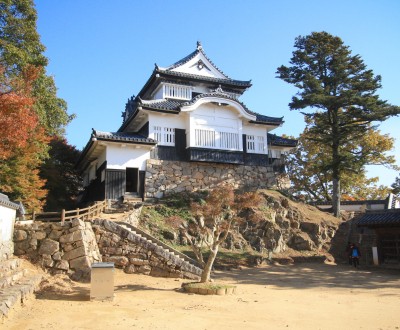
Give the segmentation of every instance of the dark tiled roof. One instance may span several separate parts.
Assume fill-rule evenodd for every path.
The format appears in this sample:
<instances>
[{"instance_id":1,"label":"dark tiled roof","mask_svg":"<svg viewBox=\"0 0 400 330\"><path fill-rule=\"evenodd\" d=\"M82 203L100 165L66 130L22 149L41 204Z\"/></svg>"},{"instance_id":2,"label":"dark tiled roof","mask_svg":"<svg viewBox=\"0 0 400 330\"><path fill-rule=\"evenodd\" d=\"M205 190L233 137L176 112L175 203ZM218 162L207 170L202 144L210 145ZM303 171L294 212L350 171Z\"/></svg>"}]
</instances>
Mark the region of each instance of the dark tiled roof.
<instances>
[{"instance_id":1,"label":"dark tiled roof","mask_svg":"<svg viewBox=\"0 0 400 330\"><path fill-rule=\"evenodd\" d=\"M6 207L16 210L20 208L20 204L15 203L10 201L8 197L8 196L5 195L0 193L0 205Z\"/></svg>"},{"instance_id":2,"label":"dark tiled roof","mask_svg":"<svg viewBox=\"0 0 400 330\"><path fill-rule=\"evenodd\" d=\"M179 111L180 106L186 101L181 101L169 99L162 99L164 100L145 101L141 100L140 106L147 108L158 110L177 111Z\"/></svg>"},{"instance_id":3,"label":"dark tiled roof","mask_svg":"<svg viewBox=\"0 0 400 330\"><path fill-rule=\"evenodd\" d=\"M298 143L298 141L294 139L290 139L275 135L276 134L272 134L268 133L267 136L268 140L271 144L275 146L279 146L296 147Z\"/></svg>"},{"instance_id":4,"label":"dark tiled roof","mask_svg":"<svg viewBox=\"0 0 400 330\"><path fill-rule=\"evenodd\" d=\"M203 93L198 95L188 101L176 100L171 99L155 100L154 101L148 100L141 100L140 107L147 108L156 110L173 111L180 111L180 107L191 105L195 103L199 100L203 98L210 97L218 97L227 99L232 100L240 104L248 114L256 116L256 120L250 122L257 123L279 125L283 122L282 117L275 117L265 116L254 112L248 109L247 106L236 98L222 91L223 92L219 92ZM280 137L276 137L281 143L285 143L290 146L292 141L296 141L297 146L297 140L284 139Z\"/></svg>"},{"instance_id":5,"label":"dark tiled roof","mask_svg":"<svg viewBox=\"0 0 400 330\"><path fill-rule=\"evenodd\" d=\"M220 78L210 77L199 75L180 72L174 71L164 70L157 68L156 68L155 72L161 75L167 76L171 77L171 76L175 77L186 78L192 80L213 82L219 84L225 84L243 87L247 87L246 88L251 86L251 81L247 81L235 80L228 78Z\"/></svg>"},{"instance_id":6,"label":"dark tiled roof","mask_svg":"<svg viewBox=\"0 0 400 330\"><path fill-rule=\"evenodd\" d=\"M157 143L154 139L147 138L139 134L134 133L114 132L105 132L94 130L93 131L92 137L97 139L99 140L118 141L131 142L147 144L155 144Z\"/></svg>"},{"instance_id":7,"label":"dark tiled roof","mask_svg":"<svg viewBox=\"0 0 400 330\"><path fill-rule=\"evenodd\" d=\"M400 227L400 209L389 209L391 210L367 212L359 219L357 223L358 226L367 227Z\"/></svg>"}]
</instances>

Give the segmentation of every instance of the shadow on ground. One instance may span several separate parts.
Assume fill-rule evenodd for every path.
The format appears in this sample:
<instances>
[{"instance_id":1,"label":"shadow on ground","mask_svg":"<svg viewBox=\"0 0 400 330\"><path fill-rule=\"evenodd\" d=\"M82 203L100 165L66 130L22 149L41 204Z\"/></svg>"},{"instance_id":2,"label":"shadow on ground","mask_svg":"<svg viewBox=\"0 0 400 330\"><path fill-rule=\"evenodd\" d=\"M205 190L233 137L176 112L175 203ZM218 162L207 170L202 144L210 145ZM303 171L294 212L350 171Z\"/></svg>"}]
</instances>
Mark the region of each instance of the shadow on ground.
<instances>
[{"instance_id":1,"label":"shadow on ground","mask_svg":"<svg viewBox=\"0 0 400 330\"><path fill-rule=\"evenodd\" d=\"M217 280L230 280L240 284L257 284L265 286L272 286L283 289L296 289L319 288L323 287L330 288L338 288L355 289L359 288L368 289L374 289L397 288L400 286L400 271L394 270L380 270L363 268L355 269L351 266L343 265L313 264L299 264L297 265L276 265L238 270L234 270L229 272L218 272L213 276Z\"/></svg>"},{"instance_id":2,"label":"shadow on ground","mask_svg":"<svg viewBox=\"0 0 400 330\"><path fill-rule=\"evenodd\" d=\"M76 286L72 288L71 292L49 291L40 291L36 293L36 299L51 300L55 300L78 301L89 301L90 299L90 288L83 287L79 286Z\"/></svg>"}]
</instances>

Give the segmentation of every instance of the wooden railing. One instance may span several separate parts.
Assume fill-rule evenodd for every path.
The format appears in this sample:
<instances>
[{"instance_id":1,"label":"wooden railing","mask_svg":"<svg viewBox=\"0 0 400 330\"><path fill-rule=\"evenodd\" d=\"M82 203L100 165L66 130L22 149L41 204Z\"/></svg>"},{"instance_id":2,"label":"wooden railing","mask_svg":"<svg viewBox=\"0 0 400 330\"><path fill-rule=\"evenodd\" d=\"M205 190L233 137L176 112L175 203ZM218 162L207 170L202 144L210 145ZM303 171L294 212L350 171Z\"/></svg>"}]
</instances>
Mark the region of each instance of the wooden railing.
<instances>
[{"instance_id":1,"label":"wooden railing","mask_svg":"<svg viewBox=\"0 0 400 330\"><path fill-rule=\"evenodd\" d=\"M30 214L25 215L26 220L41 221L56 222L61 221L62 225L67 220L71 220L75 218L79 218L83 220L89 220L97 216L106 209L107 203L105 199L104 201L95 202L95 204L86 208L81 208L83 209L78 208L73 210L67 210L63 209L59 212L44 212L38 213L34 212Z\"/></svg>"}]
</instances>

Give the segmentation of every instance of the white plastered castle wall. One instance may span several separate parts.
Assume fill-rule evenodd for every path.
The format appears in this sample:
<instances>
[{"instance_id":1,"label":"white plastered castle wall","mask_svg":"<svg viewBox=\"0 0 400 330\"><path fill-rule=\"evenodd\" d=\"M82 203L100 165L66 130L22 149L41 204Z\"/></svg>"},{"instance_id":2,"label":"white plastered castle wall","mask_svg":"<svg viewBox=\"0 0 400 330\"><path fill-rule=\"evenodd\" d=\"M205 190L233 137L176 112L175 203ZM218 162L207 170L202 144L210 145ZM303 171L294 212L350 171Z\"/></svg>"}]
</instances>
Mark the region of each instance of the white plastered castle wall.
<instances>
[{"instance_id":1,"label":"white plastered castle wall","mask_svg":"<svg viewBox=\"0 0 400 330\"><path fill-rule=\"evenodd\" d=\"M150 148L147 146L124 144L119 145L111 145L107 146L107 169L118 169L135 168L139 168L139 170L146 170L146 160L150 158Z\"/></svg>"},{"instance_id":2,"label":"white plastered castle wall","mask_svg":"<svg viewBox=\"0 0 400 330\"><path fill-rule=\"evenodd\" d=\"M16 216L16 210L2 205L0 205L0 242L5 242L12 241L13 233L13 229L14 223Z\"/></svg>"}]
</instances>

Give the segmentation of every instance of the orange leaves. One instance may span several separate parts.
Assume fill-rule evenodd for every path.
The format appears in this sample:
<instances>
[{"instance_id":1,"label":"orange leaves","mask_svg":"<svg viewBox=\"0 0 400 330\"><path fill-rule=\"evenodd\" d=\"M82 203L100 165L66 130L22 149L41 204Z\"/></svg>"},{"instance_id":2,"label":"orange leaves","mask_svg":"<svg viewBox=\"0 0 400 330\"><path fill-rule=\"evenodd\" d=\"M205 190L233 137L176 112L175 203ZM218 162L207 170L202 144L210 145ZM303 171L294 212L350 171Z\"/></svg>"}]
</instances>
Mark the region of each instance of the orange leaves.
<instances>
[{"instance_id":1,"label":"orange leaves","mask_svg":"<svg viewBox=\"0 0 400 330\"><path fill-rule=\"evenodd\" d=\"M5 72L4 68L0 68L0 128L1 132L0 147L0 190L6 191L15 200L22 200L26 208L30 210L35 209L39 210L43 206L41 200L46 196L47 192L43 188L45 181L40 178L38 169L43 161L43 157L46 153L49 140L45 133L45 129L41 127L34 106L35 99L32 96L32 85L42 69L31 66L28 66L20 75L10 78Z\"/></svg>"},{"instance_id":2,"label":"orange leaves","mask_svg":"<svg viewBox=\"0 0 400 330\"><path fill-rule=\"evenodd\" d=\"M38 134L38 118L33 108L34 100L31 96L31 86L39 71L36 67L30 67L26 69L21 77L10 79L6 76L3 68L0 68L1 79L0 92L0 125L1 129L0 152L0 160L10 157L16 148L25 148L29 140Z\"/></svg>"}]
</instances>

